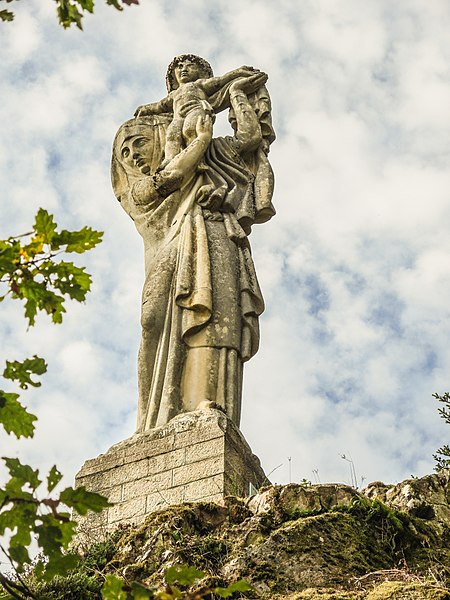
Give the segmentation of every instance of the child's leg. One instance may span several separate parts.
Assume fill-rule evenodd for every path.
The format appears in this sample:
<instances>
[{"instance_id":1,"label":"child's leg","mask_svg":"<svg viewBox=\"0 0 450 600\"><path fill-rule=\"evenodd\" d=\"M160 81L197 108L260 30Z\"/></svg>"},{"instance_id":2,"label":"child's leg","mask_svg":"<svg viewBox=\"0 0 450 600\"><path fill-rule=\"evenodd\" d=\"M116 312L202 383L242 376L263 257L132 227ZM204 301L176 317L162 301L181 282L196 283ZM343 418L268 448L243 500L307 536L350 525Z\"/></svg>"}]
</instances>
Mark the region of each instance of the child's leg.
<instances>
[{"instance_id":1,"label":"child's leg","mask_svg":"<svg viewBox=\"0 0 450 600\"><path fill-rule=\"evenodd\" d=\"M182 138L186 148L197 136L196 127L199 118L204 116L208 113L201 107L193 109L186 115L182 127Z\"/></svg>"}]
</instances>

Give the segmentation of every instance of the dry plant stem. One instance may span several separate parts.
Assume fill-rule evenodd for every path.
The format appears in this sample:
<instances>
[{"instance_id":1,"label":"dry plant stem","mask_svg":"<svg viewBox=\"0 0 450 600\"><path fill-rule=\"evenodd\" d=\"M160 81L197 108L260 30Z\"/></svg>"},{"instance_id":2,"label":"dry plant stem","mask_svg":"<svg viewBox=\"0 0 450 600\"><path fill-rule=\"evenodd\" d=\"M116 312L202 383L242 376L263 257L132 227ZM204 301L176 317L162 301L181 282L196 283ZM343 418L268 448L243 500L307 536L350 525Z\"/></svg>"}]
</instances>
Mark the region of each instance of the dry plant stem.
<instances>
[{"instance_id":1,"label":"dry plant stem","mask_svg":"<svg viewBox=\"0 0 450 600\"><path fill-rule=\"evenodd\" d=\"M359 583L371 577L383 577L389 578L396 575L400 576L404 580L408 580L421 581L420 577L404 569L387 569L385 570L380 570L371 572L364 575L355 579L356 583Z\"/></svg>"},{"instance_id":2,"label":"dry plant stem","mask_svg":"<svg viewBox=\"0 0 450 600\"><path fill-rule=\"evenodd\" d=\"M18 586L11 581L7 579L4 575L0 573L0 583L3 587L12 597L13 598L19 600L25 600L26 597L15 590L16 586L19 590Z\"/></svg>"},{"instance_id":3,"label":"dry plant stem","mask_svg":"<svg viewBox=\"0 0 450 600\"><path fill-rule=\"evenodd\" d=\"M0 549L8 559L12 567L19 582L19 584L17 584L0 573L0 582L7 591L15 598L22 600L22 598L36 598L36 597L25 582L23 580L14 565L13 561L11 557L4 547L0 545ZM23 595L23 590L25 590L26 594L27 595ZM19 591L22 595L18 595ZM14 591L18 589L18 592Z\"/></svg>"}]
</instances>

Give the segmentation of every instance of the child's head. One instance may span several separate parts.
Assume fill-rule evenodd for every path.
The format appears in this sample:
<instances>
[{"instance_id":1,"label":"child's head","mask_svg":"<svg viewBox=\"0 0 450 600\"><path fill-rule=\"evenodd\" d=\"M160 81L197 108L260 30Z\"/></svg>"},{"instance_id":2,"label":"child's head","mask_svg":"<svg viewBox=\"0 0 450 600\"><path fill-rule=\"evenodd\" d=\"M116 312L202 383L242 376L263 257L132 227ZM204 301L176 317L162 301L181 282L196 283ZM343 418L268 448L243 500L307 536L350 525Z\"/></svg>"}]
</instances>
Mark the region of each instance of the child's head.
<instances>
[{"instance_id":1,"label":"child's head","mask_svg":"<svg viewBox=\"0 0 450 600\"><path fill-rule=\"evenodd\" d=\"M194 81L200 78L208 78L213 76L213 72L209 63L204 59L198 56L191 54L184 54L174 58L168 67L166 75L166 83L168 91L170 92L178 88L180 84L189 81Z\"/></svg>"}]
</instances>

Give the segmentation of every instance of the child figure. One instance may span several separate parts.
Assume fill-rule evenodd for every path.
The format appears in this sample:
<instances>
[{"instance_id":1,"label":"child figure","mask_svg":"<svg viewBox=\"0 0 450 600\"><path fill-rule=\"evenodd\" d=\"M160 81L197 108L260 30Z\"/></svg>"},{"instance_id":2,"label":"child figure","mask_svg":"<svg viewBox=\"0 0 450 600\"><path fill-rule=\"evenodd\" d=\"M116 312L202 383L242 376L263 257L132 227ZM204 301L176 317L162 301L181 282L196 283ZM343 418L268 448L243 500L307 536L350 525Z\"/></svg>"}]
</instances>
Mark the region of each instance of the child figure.
<instances>
[{"instance_id":1,"label":"child figure","mask_svg":"<svg viewBox=\"0 0 450 600\"><path fill-rule=\"evenodd\" d=\"M259 72L251 67L245 66L227 73L220 77L214 77L211 67L207 61L195 55L188 54L175 57L167 69L166 82L169 95L158 102L148 104L138 107L135 113L135 117L153 114L169 113L173 112L173 118L166 131L165 158L161 168L196 138L196 125L200 117L222 110L226 105L223 99L213 107L209 102L211 97L236 78L249 77Z\"/></svg>"}]
</instances>

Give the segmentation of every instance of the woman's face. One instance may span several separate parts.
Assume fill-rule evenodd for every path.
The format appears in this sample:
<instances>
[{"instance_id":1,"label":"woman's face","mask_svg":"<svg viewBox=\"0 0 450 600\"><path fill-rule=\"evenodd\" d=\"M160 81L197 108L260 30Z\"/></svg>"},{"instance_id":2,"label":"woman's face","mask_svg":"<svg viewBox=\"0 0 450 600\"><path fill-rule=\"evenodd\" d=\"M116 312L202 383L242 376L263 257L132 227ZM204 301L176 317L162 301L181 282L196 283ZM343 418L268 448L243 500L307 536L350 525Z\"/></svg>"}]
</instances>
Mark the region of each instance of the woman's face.
<instances>
[{"instance_id":1,"label":"woman's face","mask_svg":"<svg viewBox=\"0 0 450 600\"><path fill-rule=\"evenodd\" d=\"M153 149L153 140L143 135L136 135L126 139L122 144L120 152L123 163L130 168L137 167L144 175L149 175L151 171L150 167Z\"/></svg>"}]
</instances>

